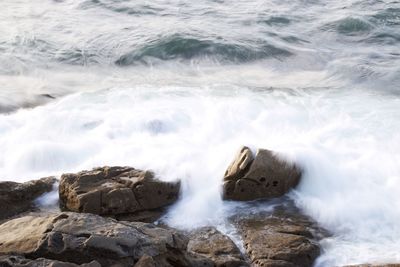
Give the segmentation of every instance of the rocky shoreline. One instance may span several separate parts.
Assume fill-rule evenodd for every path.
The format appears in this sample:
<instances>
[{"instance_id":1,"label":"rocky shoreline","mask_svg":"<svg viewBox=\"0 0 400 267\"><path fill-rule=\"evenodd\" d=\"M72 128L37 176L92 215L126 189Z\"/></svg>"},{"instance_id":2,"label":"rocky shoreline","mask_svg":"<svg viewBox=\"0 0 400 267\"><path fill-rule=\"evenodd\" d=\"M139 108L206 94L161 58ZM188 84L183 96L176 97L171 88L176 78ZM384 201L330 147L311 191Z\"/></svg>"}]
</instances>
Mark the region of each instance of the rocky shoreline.
<instances>
[{"instance_id":1,"label":"rocky shoreline","mask_svg":"<svg viewBox=\"0 0 400 267\"><path fill-rule=\"evenodd\" d=\"M299 183L302 171L298 166L285 162L269 150L260 149L254 154L248 147L242 147L226 172L222 183L224 199L240 201L263 199L281 198L281 204L276 206L273 211L247 215L237 214L229 219L244 244L242 252L231 239L213 227L205 227L186 232L161 224L154 224L164 213L167 208L179 199L180 182L164 182L156 179L153 172L140 170L129 167L103 167L77 173L62 175L59 182L59 201L60 211L39 211L35 205L35 199L51 190L58 179L50 177L21 184L12 182L0 182L0 198L3 204L0 209L0 266L85 266L89 267L106 266L129 266L142 267L165 266L198 266L237 267L241 266L284 267L311 267L321 252L318 241L329 234L311 219L300 212L285 194Z\"/></svg>"}]
</instances>

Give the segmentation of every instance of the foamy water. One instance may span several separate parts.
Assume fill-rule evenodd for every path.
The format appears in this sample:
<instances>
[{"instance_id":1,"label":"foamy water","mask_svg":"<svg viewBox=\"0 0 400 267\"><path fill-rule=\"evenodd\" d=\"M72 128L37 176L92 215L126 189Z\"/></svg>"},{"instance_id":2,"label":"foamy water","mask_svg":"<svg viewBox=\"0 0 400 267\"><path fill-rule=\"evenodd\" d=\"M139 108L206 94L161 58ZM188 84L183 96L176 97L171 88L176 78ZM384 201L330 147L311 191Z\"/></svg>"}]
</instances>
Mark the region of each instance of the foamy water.
<instances>
[{"instance_id":1,"label":"foamy water","mask_svg":"<svg viewBox=\"0 0 400 267\"><path fill-rule=\"evenodd\" d=\"M60 1L6 1L0 4L0 180L22 181L105 165L126 165L144 169L152 169L164 180L182 179L182 197L171 209L163 219L172 226L185 229L211 224L235 237L234 230L227 217L244 210L258 211L273 209L268 203L253 205L222 201L220 195L223 173L241 145L272 149L285 158L301 165L305 171L300 185L290 195L298 207L331 232L332 236L321 241L323 252L315 266L338 266L346 264L400 262L400 112L400 58L398 50L400 43L400 3L393 1L200 1L194 3L163 1L72 0ZM38 200L45 207L51 206L57 195L50 194Z\"/></svg>"}]
</instances>

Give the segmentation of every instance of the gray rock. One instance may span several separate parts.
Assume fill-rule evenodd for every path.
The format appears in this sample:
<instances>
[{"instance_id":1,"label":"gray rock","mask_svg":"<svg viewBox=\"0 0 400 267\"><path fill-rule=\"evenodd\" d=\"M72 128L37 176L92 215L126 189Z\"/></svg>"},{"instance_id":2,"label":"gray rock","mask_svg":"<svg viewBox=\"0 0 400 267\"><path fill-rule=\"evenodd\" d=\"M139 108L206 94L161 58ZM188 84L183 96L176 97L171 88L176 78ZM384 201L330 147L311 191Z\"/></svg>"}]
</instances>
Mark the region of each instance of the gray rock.
<instances>
[{"instance_id":1,"label":"gray rock","mask_svg":"<svg viewBox=\"0 0 400 267\"><path fill-rule=\"evenodd\" d=\"M54 215L39 217L27 216L8 221L0 226L0 254L19 254L31 259L44 258L79 264L89 263L96 260L103 266L132 266L145 255L151 257L154 262L155 266L209 266L213 263L205 258L198 257L187 252L188 237L175 230L157 227L152 224L137 222L125 222L90 214L85 214L65 212Z\"/></svg>"},{"instance_id":2,"label":"gray rock","mask_svg":"<svg viewBox=\"0 0 400 267\"><path fill-rule=\"evenodd\" d=\"M28 182L23 183L11 182L0 182L0 221L6 219L24 212L31 211L35 209L34 200L43 194L52 190L53 184L57 181L55 177L48 177L37 180L33 180Z\"/></svg>"},{"instance_id":3,"label":"gray rock","mask_svg":"<svg viewBox=\"0 0 400 267\"><path fill-rule=\"evenodd\" d=\"M274 155L272 151L261 149L257 150L254 158L251 151L248 147L242 147L234 160L228 168L224 176L223 193L223 198L227 200L239 200L244 201L265 198L272 198L279 197L285 194L299 183L301 176L301 169L297 166L290 163L286 162Z\"/></svg>"},{"instance_id":4,"label":"gray rock","mask_svg":"<svg viewBox=\"0 0 400 267\"><path fill-rule=\"evenodd\" d=\"M149 171L143 171L128 167L104 167L100 168L96 168L90 171L83 171L76 174L66 174L62 175L59 188L60 200L61 209L78 212L85 212L102 215L130 218L134 220L139 218L150 221L160 216L163 208L175 202L179 198L180 182L163 182L154 178L154 174ZM152 211L148 213L143 213L143 211Z\"/></svg>"}]
</instances>

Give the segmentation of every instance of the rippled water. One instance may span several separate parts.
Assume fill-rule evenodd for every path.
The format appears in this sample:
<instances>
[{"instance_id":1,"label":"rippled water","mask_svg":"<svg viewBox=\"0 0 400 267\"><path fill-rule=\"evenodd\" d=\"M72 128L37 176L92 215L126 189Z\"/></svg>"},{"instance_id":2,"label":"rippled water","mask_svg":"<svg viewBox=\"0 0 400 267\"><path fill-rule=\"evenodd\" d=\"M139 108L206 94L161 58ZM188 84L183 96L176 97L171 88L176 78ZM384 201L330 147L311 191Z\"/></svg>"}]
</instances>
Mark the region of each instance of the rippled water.
<instances>
[{"instance_id":1,"label":"rippled water","mask_svg":"<svg viewBox=\"0 0 400 267\"><path fill-rule=\"evenodd\" d=\"M183 193L181 201L171 209L166 218L169 224L182 228L211 224L230 232L226 219L240 204L222 202L220 198L221 176L240 145L274 149L283 156L302 165L306 172L299 188L290 195L301 209L333 233L332 237L322 240L323 254L317 261L316 266L330 266L367 262L380 263L400 261L400 115L400 1L242 1L204 0L194 1L60 0L1 0L0 9L0 176L2 180L23 180L103 165L128 165L156 170L162 179L183 179ZM267 203L254 209L270 209Z\"/></svg>"}]
</instances>

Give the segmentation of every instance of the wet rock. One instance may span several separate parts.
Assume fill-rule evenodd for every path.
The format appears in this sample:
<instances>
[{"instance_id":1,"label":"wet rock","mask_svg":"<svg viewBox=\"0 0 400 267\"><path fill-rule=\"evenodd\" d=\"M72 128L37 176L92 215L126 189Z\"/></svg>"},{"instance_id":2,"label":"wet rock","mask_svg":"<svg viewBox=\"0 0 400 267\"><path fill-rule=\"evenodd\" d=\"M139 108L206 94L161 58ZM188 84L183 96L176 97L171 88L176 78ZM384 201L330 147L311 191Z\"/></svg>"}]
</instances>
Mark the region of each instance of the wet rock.
<instances>
[{"instance_id":1,"label":"wet rock","mask_svg":"<svg viewBox=\"0 0 400 267\"><path fill-rule=\"evenodd\" d=\"M156 264L152 257L151 257L147 255L143 255L135 265L134 267L156 267Z\"/></svg>"},{"instance_id":2,"label":"wet rock","mask_svg":"<svg viewBox=\"0 0 400 267\"><path fill-rule=\"evenodd\" d=\"M57 180L53 177L48 177L37 180L33 180L28 182L23 183L11 182L0 182L0 221L11 217L19 214L23 212L34 210L35 208L34 200L43 194L49 192L53 189L53 185Z\"/></svg>"},{"instance_id":3,"label":"wet rock","mask_svg":"<svg viewBox=\"0 0 400 267\"><path fill-rule=\"evenodd\" d=\"M150 260L145 261L142 257L146 255L150 257L155 266L209 266L213 264L210 260L193 255L187 252L188 237L173 229L157 227L152 224L137 222L118 221L92 214L87 214L66 212L40 217L27 216L8 221L0 226L0 254L20 254L32 259L44 258L80 264L96 261L103 266L134 266L140 259L147 264Z\"/></svg>"},{"instance_id":4,"label":"wet rock","mask_svg":"<svg viewBox=\"0 0 400 267\"><path fill-rule=\"evenodd\" d=\"M345 267L400 267L400 263L396 264L366 264L354 265L342 266Z\"/></svg>"},{"instance_id":5,"label":"wet rock","mask_svg":"<svg viewBox=\"0 0 400 267\"><path fill-rule=\"evenodd\" d=\"M26 259L25 257L12 255L7 255L3 256L0 256L0 266L3 267L39 267L43 266L64 267L101 267L101 266L98 262L94 261L91 262L86 264L79 265L72 263L64 262L60 261L41 258L35 259Z\"/></svg>"},{"instance_id":6,"label":"wet rock","mask_svg":"<svg viewBox=\"0 0 400 267\"><path fill-rule=\"evenodd\" d=\"M275 213L270 216L255 216L251 218L242 219L238 219L237 226L243 240L245 249L252 263L252 266L261 267L311 267L320 253L320 249L318 245L316 231L313 227L313 223L305 216L295 216L284 214Z\"/></svg>"},{"instance_id":7,"label":"wet rock","mask_svg":"<svg viewBox=\"0 0 400 267\"><path fill-rule=\"evenodd\" d=\"M175 202L179 198L180 182L164 182L157 180L152 172L139 170L128 167L104 167L100 168L96 168L90 171L83 171L76 174L66 174L62 175L59 188L60 200L61 209L78 212L85 212L109 216L117 215L128 218L139 218L144 217L148 221L162 214L161 209ZM146 215L142 211L155 211Z\"/></svg>"},{"instance_id":8,"label":"wet rock","mask_svg":"<svg viewBox=\"0 0 400 267\"><path fill-rule=\"evenodd\" d=\"M297 166L287 162L279 158L271 151L263 149L258 149L254 157L251 151L248 147L242 147L234 160L228 168L224 176L223 193L223 198L227 200L239 200L243 201L252 200L263 198L270 198L279 197L285 194L299 183L301 176L301 169Z\"/></svg>"},{"instance_id":9,"label":"wet rock","mask_svg":"<svg viewBox=\"0 0 400 267\"><path fill-rule=\"evenodd\" d=\"M190 240L188 244L188 251L198 255L206 257L212 260L216 267L232 267L249 266L245 261L241 255L240 251L230 238L220 232L216 229L212 227L204 227L192 232L190 235Z\"/></svg>"}]
</instances>

